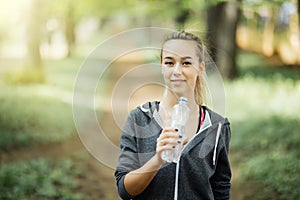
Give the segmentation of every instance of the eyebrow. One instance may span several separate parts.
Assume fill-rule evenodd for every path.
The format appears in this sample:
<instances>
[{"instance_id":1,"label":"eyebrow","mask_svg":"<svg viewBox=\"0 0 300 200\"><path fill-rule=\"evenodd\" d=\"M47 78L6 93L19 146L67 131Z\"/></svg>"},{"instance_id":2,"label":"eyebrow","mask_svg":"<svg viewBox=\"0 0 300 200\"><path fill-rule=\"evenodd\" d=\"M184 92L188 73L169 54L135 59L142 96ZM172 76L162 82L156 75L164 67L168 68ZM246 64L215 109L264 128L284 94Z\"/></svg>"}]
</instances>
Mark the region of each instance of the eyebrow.
<instances>
[{"instance_id":1,"label":"eyebrow","mask_svg":"<svg viewBox=\"0 0 300 200\"><path fill-rule=\"evenodd\" d=\"M184 57L180 58L182 59L192 59L192 57L188 56ZM164 59L175 59L172 57L166 56L168 57L164 57Z\"/></svg>"}]
</instances>

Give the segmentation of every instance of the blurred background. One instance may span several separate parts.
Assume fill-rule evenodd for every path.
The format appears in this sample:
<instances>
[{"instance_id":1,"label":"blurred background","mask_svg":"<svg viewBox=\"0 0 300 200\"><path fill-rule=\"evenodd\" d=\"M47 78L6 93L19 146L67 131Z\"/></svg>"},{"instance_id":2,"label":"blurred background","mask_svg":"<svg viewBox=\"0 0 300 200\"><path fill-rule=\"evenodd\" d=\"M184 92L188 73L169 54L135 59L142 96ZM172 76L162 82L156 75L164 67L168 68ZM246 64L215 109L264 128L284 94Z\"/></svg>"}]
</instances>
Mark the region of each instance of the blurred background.
<instances>
[{"instance_id":1,"label":"blurred background","mask_svg":"<svg viewBox=\"0 0 300 200\"><path fill-rule=\"evenodd\" d=\"M226 96L226 116L230 119L232 131L230 155L233 175L232 182L232 200L255 199L300 199L300 114L300 0L238 0L227 1L215 0L209 1L187 0L126 0L122 1L112 0L12 0L0 2L0 199L119 199L117 193L113 174L114 170L102 164L89 154L80 141L76 131L72 113L72 103L73 87L78 70L91 51L102 42L114 35L130 29L150 26L189 31L202 37L223 78ZM140 57L133 56L114 63L117 67L107 73L102 86L108 94L102 92L103 98L109 95L116 82L131 66L143 63ZM115 124L109 109L98 113L98 118L113 143L118 146L121 129Z\"/></svg>"}]
</instances>

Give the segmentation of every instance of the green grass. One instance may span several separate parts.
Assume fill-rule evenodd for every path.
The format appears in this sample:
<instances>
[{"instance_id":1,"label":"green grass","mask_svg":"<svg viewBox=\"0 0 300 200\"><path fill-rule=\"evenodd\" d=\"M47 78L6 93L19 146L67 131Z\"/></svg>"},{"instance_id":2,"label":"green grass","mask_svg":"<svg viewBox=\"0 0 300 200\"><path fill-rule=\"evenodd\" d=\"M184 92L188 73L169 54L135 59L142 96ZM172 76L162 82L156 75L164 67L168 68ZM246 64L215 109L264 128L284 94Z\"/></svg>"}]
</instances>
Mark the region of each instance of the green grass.
<instances>
[{"instance_id":1,"label":"green grass","mask_svg":"<svg viewBox=\"0 0 300 200\"><path fill-rule=\"evenodd\" d=\"M30 84L41 83L45 82L45 77L43 73L42 73L40 69L28 68L29 69L18 71L12 71L8 73L5 74L3 78L4 82L11 85L23 85Z\"/></svg>"},{"instance_id":2,"label":"green grass","mask_svg":"<svg viewBox=\"0 0 300 200\"><path fill-rule=\"evenodd\" d=\"M241 52L237 58L238 65L241 67L239 69L241 77L252 77L264 79L266 81L271 81L275 80L273 79L298 81L300 78L300 74L299 65L298 67L294 66L284 66L280 63L276 63L276 58L273 58L274 61L268 61L262 56L254 54L249 54Z\"/></svg>"},{"instance_id":3,"label":"green grass","mask_svg":"<svg viewBox=\"0 0 300 200\"><path fill-rule=\"evenodd\" d=\"M25 147L53 142L60 142L75 134L75 125L73 119L72 107L73 97L73 88L77 74L84 61L84 58L78 57L74 57L61 60L49 60L44 62L44 72L46 76L44 83L28 84L1 84L0 97L0 151L7 151L12 148L19 147ZM105 87L105 82L107 75L101 83L101 88ZM100 60L95 60L99 67L103 67ZM98 91L97 95L101 95Z\"/></svg>"},{"instance_id":4,"label":"green grass","mask_svg":"<svg viewBox=\"0 0 300 200\"><path fill-rule=\"evenodd\" d=\"M81 64L82 59L78 58L69 59L54 61L46 61L44 70L46 74L46 82L39 84L28 84L24 85L20 84L6 85L1 85L0 96L0 151L7 151L12 148L21 147L25 147L54 142L60 142L75 134L75 128L73 120L72 107L72 100L73 84L78 70Z\"/></svg>"},{"instance_id":5,"label":"green grass","mask_svg":"<svg viewBox=\"0 0 300 200\"><path fill-rule=\"evenodd\" d=\"M246 184L248 180L252 180L261 185L260 191L255 195L256 199L270 199L271 195L275 196L271 199L279 199L283 200L298 199L300 192L299 186L300 182L299 177L300 164L299 157L299 152L292 152L276 151L274 152L262 152L248 159L242 164L240 177ZM274 144L277 145L278 143Z\"/></svg>"},{"instance_id":6,"label":"green grass","mask_svg":"<svg viewBox=\"0 0 300 200\"><path fill-rule=\"evenodd\" d=\"M8 200L12 199L31 199L35 200L40 199L67 199L71 200L82 199L82 195L78 194L75 192L78 185L76 178L81 172L71 160L67 159L56 162L50 161L46 159L38 159L36 160L15 162L10 164L5 164L0 167L0 199L4 199Z\"/></svg>"},{"instance_id":7,"label":"green grass","mask_svg":"<svg viewBox=\"0 0 300 200\"><path fill-rule=\"evenodd\" d=\"M46 85L57 87L68 91L73 92L73 85L79 69L84 61L84 58L78 57L71 57L73 58L68 58L60 60L49 60L45 62L45 72L47 81Z\"/></svg>"},{"instance_id":8,"label":"green grass","mask_svg":"<svg viewBox=\"0 0 300 200\"><path fill-rule=\"evenodd\" d=\"M296 118L276 116L271 116L266 118L248 118L247 120L232 124L232 128L234 131L236 137L232 140L231 144L231 148L237 151L242 149L243 156L247 157L258 154L261 152L282 152L287 153L291 151L298 151L298 147L300 139L299 129L300 127L300 119Z\"/></svg>"},{"instance_id":9,"label":"green grass","mask_svg":"<svg viewBox=\"0 0 300 200\"><path fill-rule=\"evenodd\" d=\"M13 147L21 147L34 145L61 141L73 135L75 131L72 115L72 108L70 104L58 99L53 98L36 94L38 90L43 91L43 88L35 87L17 86L19 87L11 87L3 88L0 92L0 131L1 135L0 140L0 151L7 150Z\"/></svg>"},{"instance_id":10,"label":"green grass","mask_svg":"<svg viewBox=\"0 0 300 200\"><path fill-rule=\"evenodd\" d=\"M251 117L260 117L273 115L294 116L298 116L297 113L299 111L300 87L300 81L295 81L288 79L275 77L271 80L266 80L263 78L259 78L248 75L241 78L228 83L225 83L227 106L226 105L228 115L232 118L238 120L245 119Z\"/></svg>"},{"instance_id":11,"label":"green grass","mask_svg":"<svg viewBox=\"0 0 300 200\"><path fill-rule=\"evenodd\" d=\"M239 176L242 182L246 183L250 180L262 185L261 190L256 194L255 199L270 199L270 194L276 194L277 198L273 197L272 199L298 199L300 192L299 187L300 181L298 172L300 171L300 152L299 148L300 138L299 130L300 126L300 119L296 118L276 116L270 116L265 118L248 118L246 121L232 122L232 133L231 150L239 155L239 162L241 163L239 168L240 172Z\"/></svg>"},{"instance_id":12,"label":"green grass","mask_svg":"<svg viewBox=\"0 0 300 200\"><path fill-rule=\"evenodd\" d=\"M263 200L272 199L297 199L300 195L300 177L299 173L300 169L300 151L299 147L300 143L300 114L299 116L300 106L299 102L300 96L300 69L281 67L271 67L260 58L254 55L243 55L239 59L241 66L241 77L231 82L226 82L225 85L227 97L227 114L231 121L232 134L231 145L231 150L236 157L235 159L238 165L239 173L235 174L242 185L247 185L250 181L261 188L250 198Z\"/></svg>"}]
</instances>

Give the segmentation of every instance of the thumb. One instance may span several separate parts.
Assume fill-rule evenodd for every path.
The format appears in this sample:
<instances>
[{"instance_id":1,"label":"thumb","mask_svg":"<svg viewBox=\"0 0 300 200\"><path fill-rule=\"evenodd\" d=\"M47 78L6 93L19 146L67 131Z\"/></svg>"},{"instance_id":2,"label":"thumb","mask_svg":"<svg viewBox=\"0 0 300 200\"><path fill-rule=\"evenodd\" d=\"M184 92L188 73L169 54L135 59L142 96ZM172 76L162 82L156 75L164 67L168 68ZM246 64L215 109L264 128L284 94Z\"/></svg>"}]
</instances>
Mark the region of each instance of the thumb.
<instances>
[{"instance_id":1,"label":"thumb","mask_svg":"<svg viewBox=\"0 0 300 200\"><path fill-rule=\"evenodd\" d=\"M186 137L184 137L183 140L183 145L184 145L190 140Z\"/></svg>"}]
</instances>

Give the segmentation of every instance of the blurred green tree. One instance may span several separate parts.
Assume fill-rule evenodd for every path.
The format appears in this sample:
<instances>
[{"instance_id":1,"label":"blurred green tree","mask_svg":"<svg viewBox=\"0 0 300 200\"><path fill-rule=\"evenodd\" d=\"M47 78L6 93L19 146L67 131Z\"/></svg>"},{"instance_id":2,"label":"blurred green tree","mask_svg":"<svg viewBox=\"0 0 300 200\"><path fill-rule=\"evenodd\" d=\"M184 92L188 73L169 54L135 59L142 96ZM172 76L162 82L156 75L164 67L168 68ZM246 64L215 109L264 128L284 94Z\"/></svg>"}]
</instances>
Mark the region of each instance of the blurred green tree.
<instances>
[{"instance_id":1,"label":"blurred green tree","mask_svg":"<svg viewBox=\"0 0 300 200\"><path fill-rule=\"evenodd\" d=\"M54 0L47 2L51 5L50 8L50 13L49 11L50 16L55 16L60 20L63 25L63 32L64 30L67 46L67 56L71 56L74 54L76 46L76 40L77 42L75 31L78 24L82 18L87 17L91 17L98 18L100 22L100 27L103 27L106 22L113 16L117 13L125 10L127 11L139 1L137 0L130 0L132 1L126 0L121 1L113 0L108 1L102 0L87 0L83 1L77 0Z\"/></svg>"},{"instance_id":2,"label":"blurred green tree","mask_svg":"<svg viewBox=\"0 0 300 200\"><path fill-rule=\"evenodd\" d=\"M80 12L80 7L79 2L81 1L75 0L49 0L46 2L47 6L47 7L45 15L45 22L50 19L54 18L59 20L60 24L59 28L63 31L64 34L67 47L67 56L69 57L73 55L75 51L76 45L76 33L75 35L76 24L79 22L83 15Z\"/></svg>"},{"instance_id":3,"label":"blurred green tree","mask_svg":"<svg viewBox=\"0 0 300 200\"><path fill-rule=\"evenodd\" d=\"M40 53L41 30L41 22L42 24L41 17L42 13L41 12L42 2L38 0L32 0L30 9L29 13L27 29L27 43L28 61L28 65L32 68L34 68L41 72L42 69L42 63Z\"/></svg>"},{"instance_id":4,"label":"blurred green tree","mask_svg":"<svg viewBox=\"0 0 300 200\"><path fill-rule=\"evenodd\" d=\"M176 25L179 30L183 28L186 22L190 16L191 14L191 9L189 7L190 0L186 0L184 1L180 0L176 0L174 6L174 7L178 9L175 16L175 21Z\"/></svg>"},{"instance_id":5,"label":"blurred green tree","mask_svg":"<svg viewBox=\"0 0 300 200\"><path fill-rule=\"evenodd\" d=\"M75 46L76 42L75 32L76 22L74 18L74 6L75 8L73 1L69 0L67 3L67 5L65 15L65 35L68 48L67 49L67 56L69 57L73 55L74 53Z\"/></svg>"}]
</instances>

